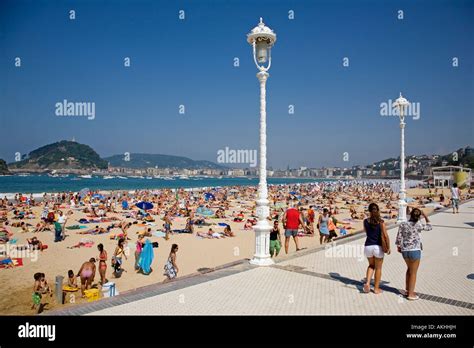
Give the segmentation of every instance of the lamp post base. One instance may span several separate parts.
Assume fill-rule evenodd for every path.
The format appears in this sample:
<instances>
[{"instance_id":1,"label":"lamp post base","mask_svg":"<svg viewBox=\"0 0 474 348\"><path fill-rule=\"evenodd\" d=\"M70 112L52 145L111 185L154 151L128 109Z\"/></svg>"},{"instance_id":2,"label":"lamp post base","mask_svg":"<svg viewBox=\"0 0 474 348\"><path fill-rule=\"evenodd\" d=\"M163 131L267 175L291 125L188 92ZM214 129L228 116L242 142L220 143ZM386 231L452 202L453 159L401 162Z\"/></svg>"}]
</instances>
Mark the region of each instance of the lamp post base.
<instances>
[{"instance_id":1,"label":"lamp post base","mask_svg":"<svg viewBox=\"0 0 474 348\"><path fill-rule=\"evenodd\" d=\"M404 222L407 222L407 218L406 213L407 204L405 200L399 200L398 205L399 206L398 213L397 224L400 224Z\"/></svg>"},{"instance_id":2,"label":"lamp post base","mask_svg":"<svg viewBox=\"0 0 474 348\"><path fill-rule=\"evenodd\" d=\"M261 220L254 226L254 230L256 239L256 244L255 253L253 257L249 262L253 265L260 266L269 266L275 264L271 257L269 253L270 241L270 231L272 227L270 226L269 222L265 219L266 220Z\"/></svg>"},{"instance_id":3,"label":"lamp post base","mask_svg":"<svg viewBox=\"0 0 474 348\"><path fill-rule=\"evenodd\" d=\"M269 266L274 265L274 261L272 260L270 256L263 258L258 257L254 256L255 257L248 262L251 264L257 266Z\"/></svg>"}]
</instances>

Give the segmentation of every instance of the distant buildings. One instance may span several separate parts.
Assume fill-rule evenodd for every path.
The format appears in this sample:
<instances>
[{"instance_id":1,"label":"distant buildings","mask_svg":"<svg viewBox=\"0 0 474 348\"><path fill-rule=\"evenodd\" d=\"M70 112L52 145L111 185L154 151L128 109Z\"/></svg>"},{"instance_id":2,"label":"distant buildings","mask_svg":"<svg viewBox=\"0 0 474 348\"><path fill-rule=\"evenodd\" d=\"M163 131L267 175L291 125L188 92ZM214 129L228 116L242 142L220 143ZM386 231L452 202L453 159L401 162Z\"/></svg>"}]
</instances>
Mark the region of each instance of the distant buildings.
<instances>
[{"instance_id":1,"label":"distant buildings","mask_svg":"<svg viewBox=\"0 0 474 348\"><path fill-rule=\"evenodd\" d=\"M309 168L305 166L301 166L297 168L275 169L270 167L267 171L268 177L292 177L315 178L352 179L375 178L398 179L400 175L400 163L399 158L391 158L386 160L373 163L369 165L355 165L349 168L345 167L335 167ZM447 158L436 155L418 155L416 156L407 156L406 161L406 177L414 179L429 179L433 180L433 175L436 186L449 186L454 182L453 176L458 174L452 174L458 170L453 169L447 173L442 168L460 168L459 171L468 173L469 181L471 177L470 170L460 167L448 166L444 166L439 167L439 164L447 164L442 159ZM121 175L136 175L159 176L183 175L190 176L198 175L211 176L246 177L254 177L258 176L258 168L250 168L190 169L164 168L152 168L140 169L112 167L106 172ZM467 147L458 152L462 156L466 156L474 153L473 148Z\"/></svg>"},{"instance_id":2,"label":"distant buildings","mask_svg":"<svg viewBox=\"0 0 474 348\"><path fill-rule=\"evenodd\" d=\"M458 166L443 166L441 167L436 167L432 168L433 178L433 183L435 187L440 188L451 187L453 183L457 183L459 187L462 187L468 185L472 182L472 176L471 169Z\"/></svg>"}]
</instances>

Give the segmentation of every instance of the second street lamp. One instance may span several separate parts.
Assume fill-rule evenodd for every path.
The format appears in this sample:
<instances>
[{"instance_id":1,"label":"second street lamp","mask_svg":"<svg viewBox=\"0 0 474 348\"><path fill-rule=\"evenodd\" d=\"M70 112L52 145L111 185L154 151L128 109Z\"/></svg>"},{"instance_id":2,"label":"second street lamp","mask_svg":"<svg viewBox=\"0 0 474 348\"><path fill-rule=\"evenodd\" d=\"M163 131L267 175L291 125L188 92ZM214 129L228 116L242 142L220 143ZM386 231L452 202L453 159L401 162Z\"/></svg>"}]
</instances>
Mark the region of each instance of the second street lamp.
<instances>
[{"instance_id":1,"label":"second street lamp","mask_svg":"<svg viewBox=\"0 0 474 348\"><path fill-rule=\"evenodd\" d=\"M401 140L400 147L401 145L400 162L400 181L399 200L398 204L399 208L397 222L399 224L407 221L406 210L407 205L406 200L405 175L405 136L404 131L406 123L405 124L406 109L409 104L408 100L404 98L400 91L400 96L394 101L393 106L398 108L399 116L400 120Z\"/></svg>"},{"instance_id":2,"label":"second street lamp","mask_svg":"<svg viewBox=\"0 0 474 348\"><path fill-rule=\"evenodd\" d=\"M259 70L257 74L260 84L260 117L259 148L259 179L257 204L256 213L258 217L258 223L254 226L255 236L255 253L253 258L249 263L260 266L268 266L274 263L269 254L270 239L270 234L271 226L268 220L270 214L266 176L266 165L267 161L266 154L266 82L269 76L268 71L271 65L271 49L276 40L276 34L268 27L263 22L261 17L260 22L247 36L247 41L253 48L253 57L256 65ZM268 60L268 66L264 65Z\"/></svg>"}]
</instances>

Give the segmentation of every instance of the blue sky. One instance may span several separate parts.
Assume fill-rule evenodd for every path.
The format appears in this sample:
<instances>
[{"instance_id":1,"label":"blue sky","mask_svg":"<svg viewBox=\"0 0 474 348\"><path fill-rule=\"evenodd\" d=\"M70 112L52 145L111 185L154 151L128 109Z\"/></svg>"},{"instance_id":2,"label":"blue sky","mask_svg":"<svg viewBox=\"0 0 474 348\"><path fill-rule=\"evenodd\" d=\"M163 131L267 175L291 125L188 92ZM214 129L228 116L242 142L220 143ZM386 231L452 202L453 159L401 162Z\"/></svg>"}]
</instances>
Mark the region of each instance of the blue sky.
<instances>
[{"instance_id":1,"label":"blue sky","mask_svg":"<svg viewBox=\"0 0 474 348\"><path fill-rule=\"evenodd\" d=\"M411 101L420 103L420 119L407 121L407 154L446 153L473 143L473 30L474 1L234 1L195 0L191 1L80 1L2 0L0 4L0 157L13 162L15 152L26 153L40 146L60 140L75 137L77 141L91 146L102 156L131 152L142 152L182 155L195 159L216 161L218 149L258 149L259 90L255 67L246 35L258 22L259 17L276 32L278 39L272 53L273 60L267 85L268 163L272 167L301 166L346 166L369 163L399 154L399 130L397 118L380 116L380 103L397 98L400 91ZM62 100L96 102L96 115L94 121L83 117L59 117L55 115L55 103ZM131 57L131 68L123 67L124 57ZM180 104L186 105L186 112L183 116L177 111ZM459 57L459 67L452 67L452 57ZM76 10L76 20L69 20L70 9ZM343 57L349 57L349 67L342 67ZM233 67L234 57L240 58L240 67ZM21 57L21 67L15 67L15 57ZM343 152L349 152L349 162L343 162ZM178 18L180 9L185 11L185 21ZM397 12L404 10L404 20L397 19ZM294 105L295 114L288 114L289 104ZM294 11L294 20L287 18L290 10Z\"/></svg>"}]
</instances>

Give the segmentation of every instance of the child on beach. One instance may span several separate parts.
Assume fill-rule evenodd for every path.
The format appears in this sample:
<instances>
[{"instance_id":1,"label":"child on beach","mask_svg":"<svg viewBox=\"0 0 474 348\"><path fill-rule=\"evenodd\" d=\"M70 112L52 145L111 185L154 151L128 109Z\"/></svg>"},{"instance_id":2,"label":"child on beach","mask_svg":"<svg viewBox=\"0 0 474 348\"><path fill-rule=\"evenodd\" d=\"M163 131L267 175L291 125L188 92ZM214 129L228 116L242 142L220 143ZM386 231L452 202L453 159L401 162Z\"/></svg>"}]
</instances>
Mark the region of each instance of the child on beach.
<instances>
[{"instance_id":1,"label":"child on beach","mask_svg":"<svg viewBox=\"0 0 474 348\"><path fill-rule=\"evenodd\" d=\"M139 237L136 243L135 258L135 270L139 271L139 266L138 264L143 247L145 242L145 237L142 233L142 235L139 235Z\"/></svg>"},{"instance_id":2,"label":"child on beach","mask_svg":"<svg viewBox=\"0 0 474 348\"><path fill-rule=\"evenodd\" d=\"M49 293L50 297L53 294L45 278L45 274L40 272L38 272L34 274L34 281L35 279L32 298L33 300L33 304L31 309L35 309L39 314L43 306L41 303L42 295L45 294Z\"/></svg>"},{"instance_id":3,"label":"child on beach","mask_svg":"<svg viewBox=\"0 0 474 348\"><path fill-rule=\"evenodd\" d=\"M168 240L169 240L169 234L171 234L171 226L172 224L168 212L166 215L165 213L164 219L163 217L164 222L163 226L165 230L165 239Z\"/></svg>"},{"instance_id":4,"label":"child on beach","mask_svg":"<svg viewBox=\"0 0 474 348\"><path fill-rule=\"evenodd\" d=\"M168 280L170 280L177 277L177 273L179 272L179 269L176 263L176 254L178 250L178 246L177 244L173 244L167 261L164 267L164 271L165 271L164 275L166 276Z\"/></svg>"},{"instance_id":5,"label":"child on beach","mask_svg":"<svg viewBox=\"0 0 474 348\"><path fill-rule=\"evenodd\" d=\"M274 224L273 228L270 233L270 254L272 258L274 256L277 257L281 249L281 237L279 227L279 222L274 220Z\"/></svg>"},{"instance_id":6,"label":"child on beach","mask_svg":"<svg viewBox=\"0 0 474 348\"><path fill-rule=\"evenodd\" d=\"M77 282L77 278L74 273L73 270L69 270L68 273L68 281L67 286L71 287L72 288L77 288L78 286Z\"/></svg>"}]
</instances>

